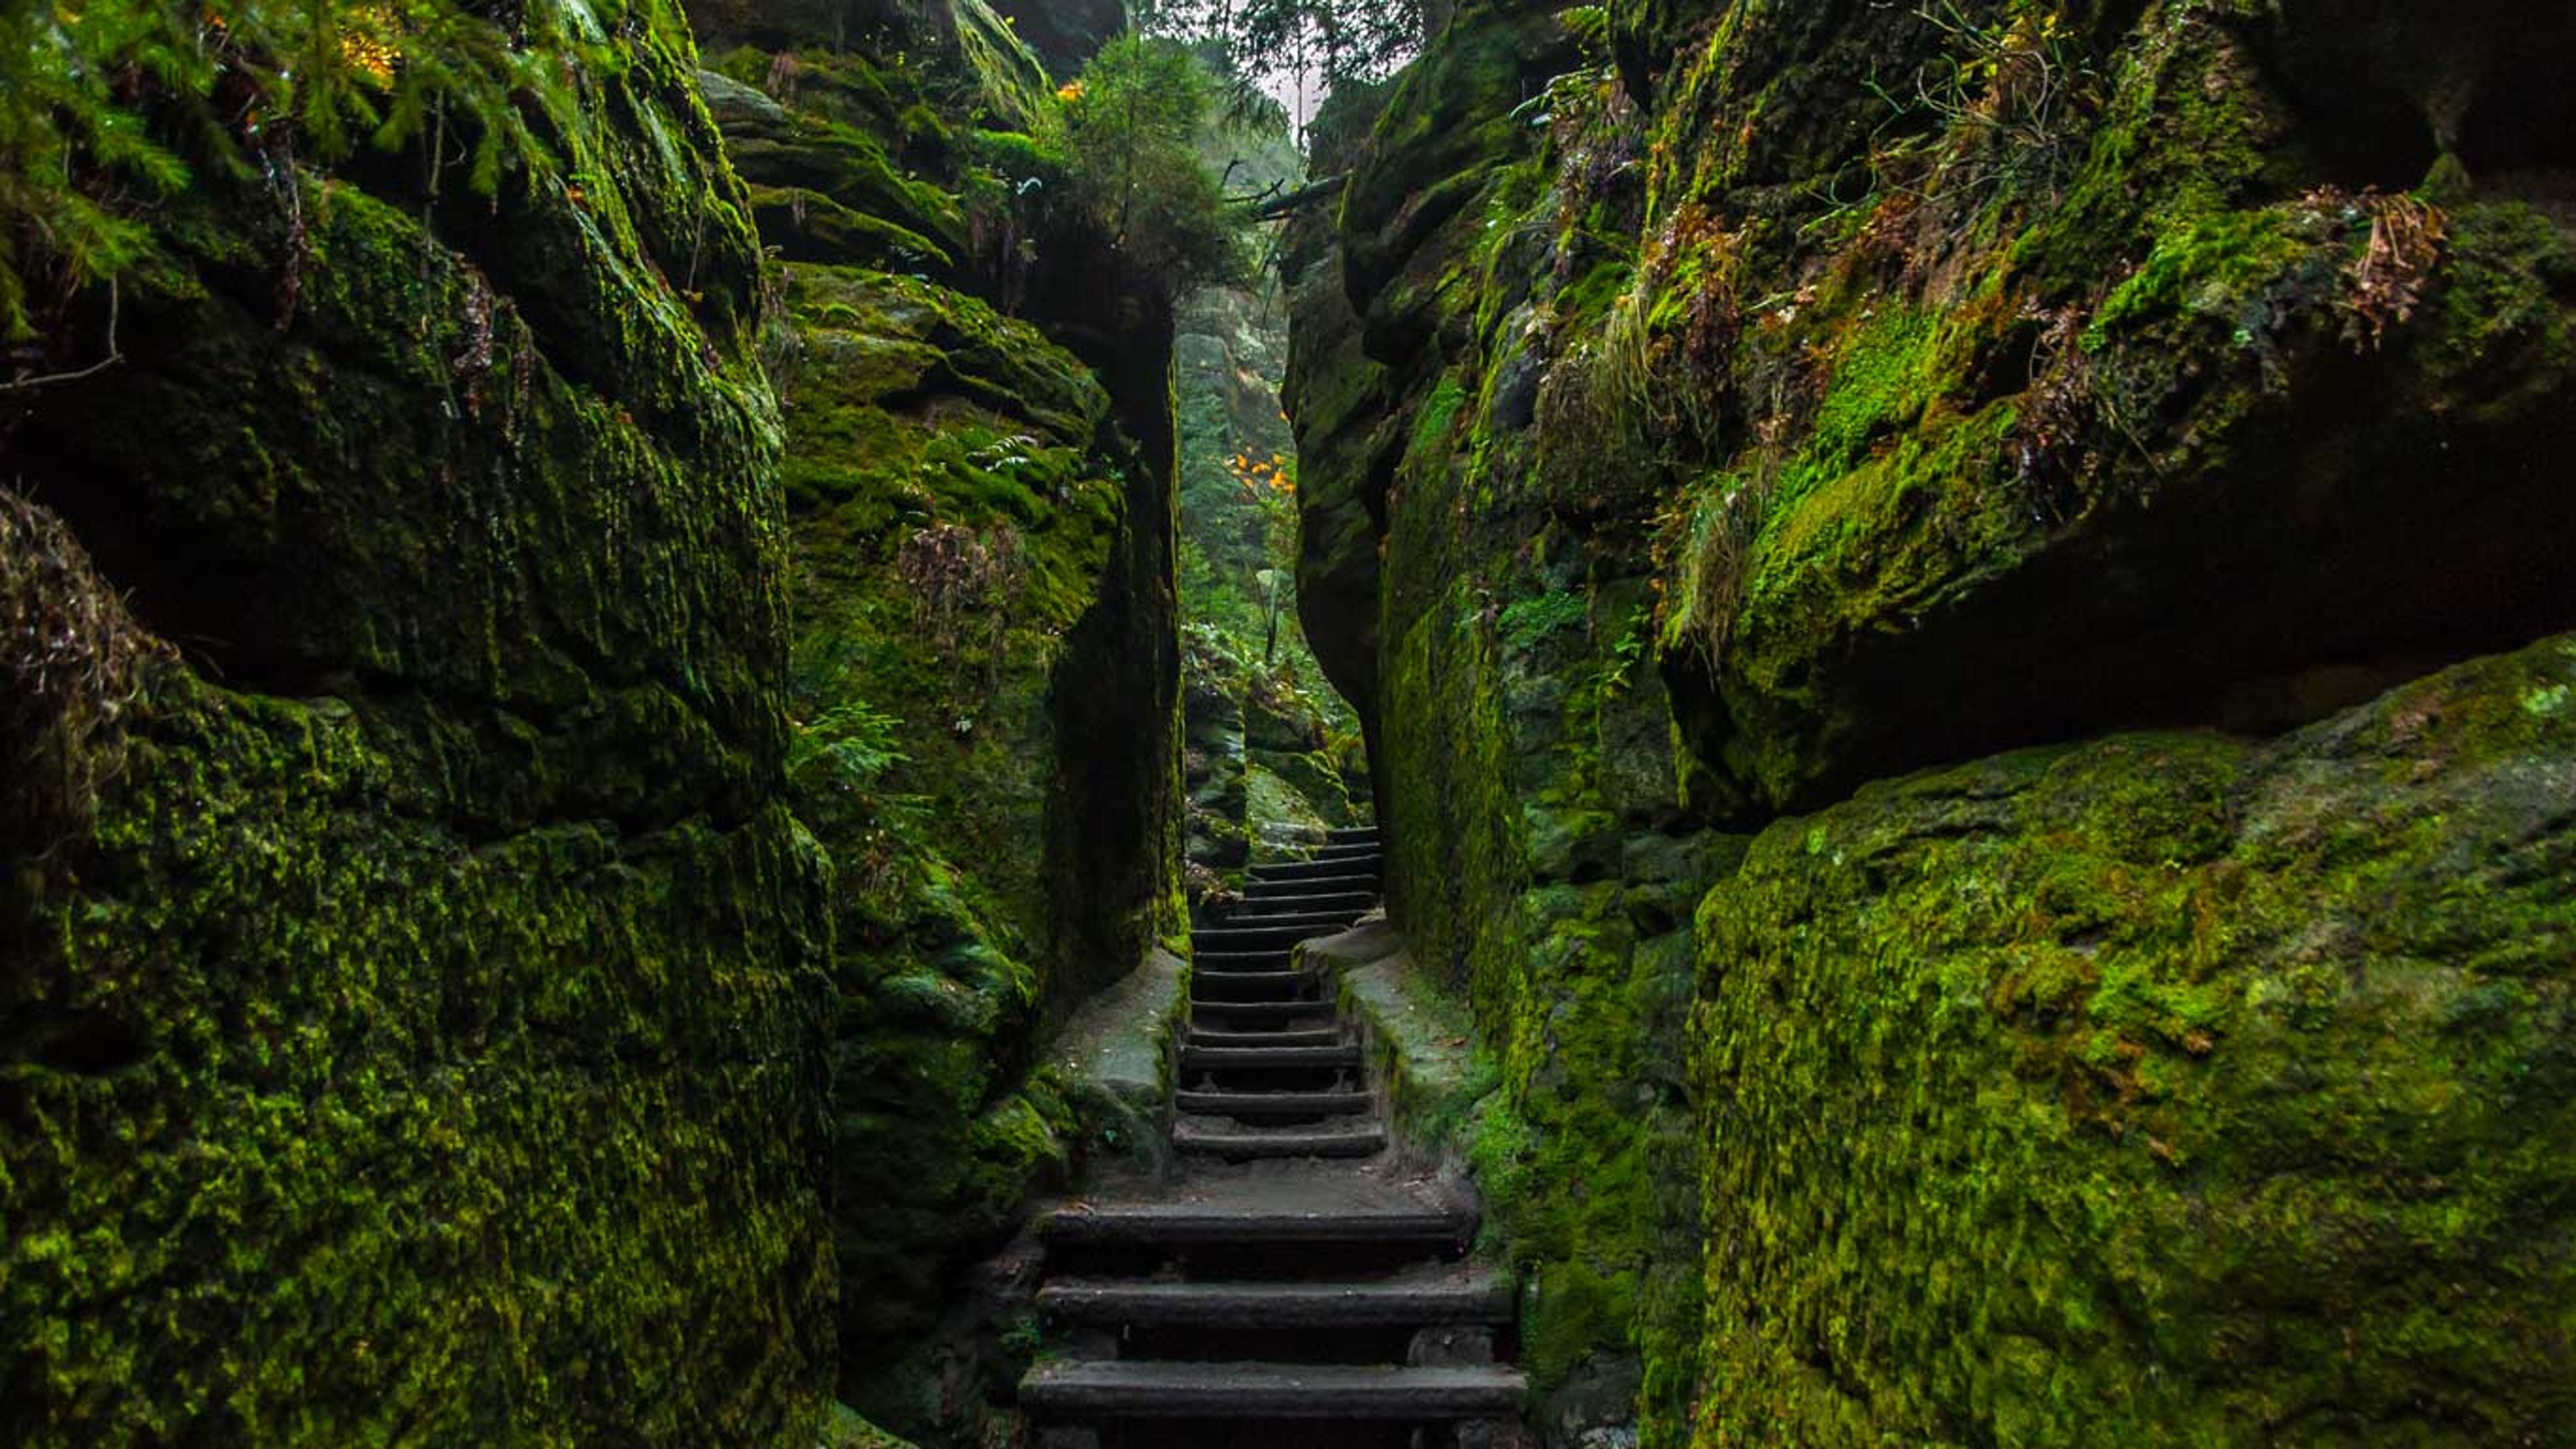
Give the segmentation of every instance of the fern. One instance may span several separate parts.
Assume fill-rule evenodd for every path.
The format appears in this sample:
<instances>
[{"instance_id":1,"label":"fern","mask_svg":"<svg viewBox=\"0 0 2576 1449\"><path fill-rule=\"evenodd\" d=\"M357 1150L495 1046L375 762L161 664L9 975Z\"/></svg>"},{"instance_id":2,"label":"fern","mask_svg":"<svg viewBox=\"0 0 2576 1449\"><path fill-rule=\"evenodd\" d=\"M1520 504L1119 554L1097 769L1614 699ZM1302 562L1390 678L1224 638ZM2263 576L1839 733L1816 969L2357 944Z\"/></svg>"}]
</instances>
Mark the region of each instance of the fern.
<instances>
[{"instance_id":1,"label":"fern","mask_svg":"<svg viewBox=\"0 0 2576 1449\"><path fill-rule=\"evenodd\" d=\"M797 730L792 738L788 759L789 775L799 783L851 792L863 792L878 783L889 770L909 759L894 743L900 720L871 708L863 702L851 701L831 708Z\"/></svg>"}]
</instances>

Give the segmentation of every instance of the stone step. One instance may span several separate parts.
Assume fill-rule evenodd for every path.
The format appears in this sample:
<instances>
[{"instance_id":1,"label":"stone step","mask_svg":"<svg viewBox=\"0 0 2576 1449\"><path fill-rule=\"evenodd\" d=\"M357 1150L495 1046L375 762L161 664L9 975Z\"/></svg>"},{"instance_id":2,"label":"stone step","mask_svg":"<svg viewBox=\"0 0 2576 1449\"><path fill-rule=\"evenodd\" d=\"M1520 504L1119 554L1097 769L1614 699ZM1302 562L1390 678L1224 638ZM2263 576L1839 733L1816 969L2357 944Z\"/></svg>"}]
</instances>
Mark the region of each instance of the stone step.
<instances>
[{"instance_id":1,"label":"stone step","mask_svg":"<svg viewBox=\"0 0 2576 1449\"><path fill-rule=\"evenodd\" d=\"M1386 1366L1071 1360L1039 1365L1020 1382L1019 1405L1028 1412L1071 1418L1095 1417L1429 1421L1510 1415L1519 1411L1526 1385L1518 1370L1494 1366L1427 1368Z\"/></svg>"},{"instance_id":2,"label":"stone step","mask_svg":"<svg viewBox=\"0 0 2576 1449\"><path fill-rule=\"evenodd\" d=\"M1463 1252L1476 1229L1476 1214L1461 1205L1416 1203L1371 1205L1331 1201L1291 1202L1257 1200L1226 1202L1165 1202L1081 1204L1050 1212L1039 1221L1039 1237L1051 1247L1140 1247L1171 1249L1220 1247L1313 1248L1341 1244L1411 1247L1453 1256Z\"/></svg>"},{"instance_id":3,"label":"stone step","mask_svg":"<svg viewBox=\"0 0 2576 1449\"><path fill-rule=\"evenodd\" d=\"M1211 1048L1258 1047L1332 1046L1342 1044L1341 1029L1337 1026L1306 1028L1277 1027L1259 1030L1210 1029L1192 1026L1184 1040L1187 1045ZM1321 1008L1325 1003L1295 1003Z\"/></svg>"},{"instance_id":4,"label":"stone step","mask_svg":"<svg viewBox=\"0 0 2576 1449\"><path fill-rule=\"evenodd\" d=\"M1239 924L1251 919L1290 914L1329 914L1354 920L1375 907L1379 896L1372 890L1250 897L1226 910L1219 924Z\"/></svg>"},{"instance_id":5,"label":"stone step","mask_svg":"<svg viewBox=\"0 0 2576 1449\"><path fill-rule=\"evenodd\" d=\"M1358 910L1338 911L1332 910L1282 910L1232 911L1219 923L1202 930L1240 930L1245 929L1278 930L1305 928L1318 935L1336 934L1349 928L1364 911Z\"/></svg>"},{"instance_id":6,"label":"stone step","mask_svg":"<svg viewBox=\"0 0 2576 1449\"><path fill-rule=\"evenodd\" d=\"M1245 951L1200 952L1192 954L1196 970L1217 970L1279 969L1285 966L1292 953L1287 947L1269 950Z\"/></svg>"},{"instance_id":7,"label":"stone step","mask_svg":"<svg viewBox=\"0 0 2576 1449\"><path fill-rule=\"evenodd\" d=\"M1300 970L1296 971L1194 971L1191 980L1191 999L1193 1003L1297 999L1321 980L1317 972Z\"/></svg>"},{"instance_id":8,"label":"stone step","mask_svg":"<svg viewBox=\"0 0 2576 1449\"><path fill-rule=\"evenodd\" d=\"M1355 1158L1372 1156L1386 1149L1386 1130L1377 1123L1311 1128L1217 1128L1184 1121L1173 1128L1172 1145L1181 1153L1237 1161L1297 1158Z\"/></svg>"},{"instance_id":9,"label":"stone step","mask_svg":"<svg viewBox=\"0 0 2576 1449\"><path fill-rule=\"evenodd\" d=\"M1280 1021L1302 1017L1331 1016L1338 1010L1334 1002L1323 1000L1299 1001L1194 1001L1192 1005L1193 1016L1219 1016L1236 1025L1257 1021Z\"/></svg>"},{"instance_id":10,"label":"stone step","mask_svg":"<svg viewBox=\"0 0 2576 1449\"><path fill-rule=\"evenodd\" d=\"M1222 926L1196 930L1192 936L1194 957L1207 953L1223 954L1285 949L1305 940L1340 933L1349 923L1343 922L1327 927L1290 925L1245 927Z\"/></svg>"},{"instance_id":11,"label":"stone step","mask_svg":"<svg viewBox=\"0 0 2576 1449\"><path fill-rule=\"evenodd\" d=\"M1250 869L1257 872L1295 866L1337 868L1348 874L1380 875L1383 868L1383 854L1379 847L1371 845L1329 847L1298 859L1251 863Z\"/></svg>"},{"instance_id":12,"label":"stone step","mask_svg":"<svg viewBox=\"0 0 2576 1449\"><path fill-rule=\"evenodd\" d=\"M1247 883L1244 893L1246 902L1266 903L1305 896L1332 894L1364 895L1374 900L1378 893L1378 878L1373 874L1347 874L1303 877L1273 881L1254 880Z\"/></svg>"},{"instance_id":13,"label":"stone step","mask_svg":"<svg viewBox=\"0 0 2576 1449\"><path fill-rule=\"evenodd\" d=\"M1490 1269L1446 1266L1357 1283L1237 1282L1071 1279L1048 1283L1037 1296L1041 1312L1069 1323L1279 1329L1408 1325L1509 1323L1514 1313L1510 1282Z\"/></svg>"},{"instance_id":14,"label":"stone step","mask_svg":"<svg viewBox=\"0 0 2576 1449\"><path fill-rule=\"evenodd\" d=\"M1183 1114L1230 1117L1240 1120L1354 1115L1370 1111L1375 1103L1369 1093L1358 1091L1312 1091L1244 1092L1183 1090L1175 1094L1175 1108Z\"/></svg>"},{"instance_id":15,"label":"stone step","mask_svg":"<svg viewBox=\"0 0 2576 1449\"><path fill-rule=\"evenodd\" d=\"M1375 825L1339 827L1328 830L1328 842L1335 844L1379 844L1382 839L1381 828Z\"/></svg>"},{"instance_id":16,"label":"stone step","mask_svg":"<svg viewBox=\"0 0 2576 1449\"><path fill-rule=\"evenodd\" d=\"M1179 1069L1186 1074L1254 1069L1356 1070L1360 1065L1360 1051L1355 1045L1213 1048L1184 1045Z\"/></svg>"},{"instance_id":17,"label":"stone step","mask_svg":"<svg viewBox=\"0 0 2576 1449\"><path fill-rule=\"evenodd\" d=\"M1374 881L1379 874L1379 864L1375 855L1356 858L1339 857L1297 862L1280 862L1252 865L1248 871L1248 879L1255 883L1332 880L1359 876Z\"/></svg>"}]
</instances>

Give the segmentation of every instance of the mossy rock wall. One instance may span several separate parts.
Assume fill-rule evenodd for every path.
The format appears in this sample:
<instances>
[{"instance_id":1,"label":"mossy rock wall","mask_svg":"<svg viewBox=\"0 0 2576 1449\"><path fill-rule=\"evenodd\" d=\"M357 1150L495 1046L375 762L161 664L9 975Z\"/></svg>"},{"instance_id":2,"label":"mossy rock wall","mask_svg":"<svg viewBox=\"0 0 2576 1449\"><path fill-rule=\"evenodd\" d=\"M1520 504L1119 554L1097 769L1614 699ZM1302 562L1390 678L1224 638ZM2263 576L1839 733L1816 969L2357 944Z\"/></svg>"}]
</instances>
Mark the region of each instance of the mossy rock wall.
<instances>
[{"instance_id":1,"label":"mossy rock wall","mask_svg":"<svg viewBox=\"0 0 2576 1449\"><path fill-rule=\"evenodd\" d=\"M1039 67L979 4L876 19L867 45L838 49L829 30L785 12L710 10L711 97L752 187L786 317L767 344L785 418L795 807L835 860L832 1193L841 1287L840 1395L868 1419L926 1444L979 1443L1008 1430L1009 1394L1031 1339L1009 1305L978 1289L981 1262L1010 1240L1032 1190L1066 1184L1087 1146L1077 1100L1036 1054L1047 1030L1182 929L1178 871L1182 812L1170 315L1146 294L1097 286L1110 267L1043 143L1029 135Z\"/></svg>"},{"instance_id":2,"label":"mossy rock wall","mask_svg":"<svg viewBox=\"0 0 2576 1449\"><path fill-rule=\"evenodd\" d=\"M30 856L12 846L0 919L0 1437L25 1445L464 1443L812 1445L835 1358L824 1170L828 935L822 855L781 803L786 604L775 404L753 352L761 288L748 208L696 93L693 43L675 12L648 4L592 7L622 38L612 61L529 18L518 43L563 57L570 89L538 104L552 156L506 170L488 197L452 173L433 196L425 150L239 177L212 163L156 219L172 264L121 288L120 364L0 403L9 484L56 511L140 624L175 646L93 740L120 768Z\"/></svg>"},{"instance_id":3,"label":"mossy rock wall","mask_svg":"<svg viewBox=\"0 0 2576 1449\"><path fill-rule=\"evenodd\" d=\"M2451 670L2268 744L2209 734L2139 734L2009 755L1865 788L1853 801L1770 827L1701 908L1700 995L1692 1028L1709 1219L1709 1335L1699 1436L1706 1443L2560 1444L2576 1421L2575 1262L2569 1018L2576 1005L2576 638Z\"/></svg>"},{"instance_id":4,"label":"mossy rock wall","mask_svg":"<svg viewBox=\"0 0 2576 1449\"><path fill-rule=\"evenodd\" d=\"M1617 54L1641 102L1646 217L1627 280L1596 333L1565 336L1564 413L1645 403L1673 488L1665 635L1694 700L1693 742L1761 812L1828 799L1890 770L2128 722L2208 720L2264 730L2311 717L2467 652L2513 645L2568 622L2567 494L2551 460L2568 449L2576 263L2562 197L2576 157L2529 121L2557 102L2517 83L2520 52L2576 41L2568 22L2473 11L2445 24L2228 3L2044 7L2002 0L1934 18L1894 8L1727 6L1710 27L1680 18L1621 34ZM1892 106L1872 77L1917 78L1917 99Z\"/></svg>"},{"instance_id":5,"label":"mossy rock wall","mask_svg":"<svg viewBox=\"0 0 2576 1449\"><path fill-rule=\"evenodd\" d=\"M1347 103L1373 136L1329 109L1318 131L1342 131L1357 160L1337 230L1307 219L1292 234L1295 341L1288 398L1301 446L1301 602L1320 657L1361 709L1390 847L1389 901L1423 969L1468 998L1488 1093L1450 1143L1473 1163L1488 1196L1490 1229L1523 1278L1523 1355L1542 1393L1538 1418L1551 1444L1636 1423L1641 1393L1682 1414L1696 1340L1699 1208L1686 1170L1693 1128L1685 1097L1692 902L1739 845L1688 816L1670 753L1670 702L1653 662L1651 573L1636 520L1541 493L1531 470L1527 407L1513 403L1518 364L1482 353L1485 332L1521 338L1523 316L1504 322L1544 269L1526 216L1543 201L1529 101L1581 57L1581 35L1544 6L1473 10L1385 94Z\"/></svg>"},{"instance_id":6,"label":"mossy rock wall","mask_svg":"<svg viewBox=\"0 0 2576 1449\"><path fill-rule=\"evenodd\" d=\"M1719 1060L1757 1097L1773 1031L1863 1031L1875 961L1803 955L1828 929L1795 912L1737 923L1727 890L1753 833L1912 769L2118 729L2203 726L2245 760L2294 756L2316 737L2257 744L2443 666L2569 626L2568 495L2551 469L2566 445L2571 274L2564 147L2513 117L2546 112L2493 14L2431 44L2393 10L2367 19L2245 5L1704 6L1469 6L1373 106L1339 213L1294 232L1291 408L1303 459L1301 601L1320 658L1360 708L1391 842L1390 901L1422 964L1468 998L1493 1092L1459 1132L1525 1282L1523 1339L1552 1443L1636 1422L1646 1442L2068 1442L2081 1425L2247 1444L2296 1426L2255 1401L2322 1402L2266 1355L2231 1380L2236 1328L2143 1342L2134 1323L2036 1350L2032 1371L2138 1401L2098 1419L1935 1366L1927 1339L1869 1340L1896 1302L1841 1295L1777 1336L1770 1303L1844 1259L1930 1272L1945 1251L1847 1235L1836 1206L1766 1253L1768 1300L1736 1284L1748 1218L1807 1130L1786 1101L1749 1114L1712 1093ZM2550 1422L2561 1361L2499 1337L2565 1270L2564 1239L2488 1268L2456 1357L2364 1354L2339 1432L2399 1443ZM2018 1192L2050 1140L1997 1116L1919 1149ZM1773 956L1801 1019L1770 1025L1718 1001L1712 938ZM1954 1064L1871 1055L1837 1084L1859 1124ZM2268 1283L2212 1270L2157 1312L2238 1326L2270 1304ZM2423 1283L2359 1271L2327 1291L2340 1308L2415 1324L2440 1315ZM2458 972L2525 907L2467 889L2456 907L2413 895L2392 908L2476 917L2439 969ZM2507 1097L2480 1120L2537 1172L2564 1128L2536 1098ZM2410 1410L2398 1385L2484 1352L2509 1361L2485 1410L2433 1388ZM2343 910L2326 861L2280 861L2264 913ZM1948 1354L2006 1360L2026 1344L1981 1305L1941 1320ZM2384 1185L2357 1187L2344 1231L2392 1243L2413 1230ZM2427 811L2415 868L2440 875L2485 826ZM2298 1070L2339 1081L2377 1060L2371 1038L2322 1035ZM2207 1395L2139 1389L2105 1364L2123 1350ZM2099 1240L2067 1237L2024 1277L2087 1273ZM2107 819L2161 817L2172 801L2104 790ZM2566 863L2545 843L2533 868L2566 894ZM1820 1348L1795 1336L1822 1322L1859 1338ZM1840 1375L1842 1352L1876 1353L1867 1379Z\"/></svg>"}]
</instances>

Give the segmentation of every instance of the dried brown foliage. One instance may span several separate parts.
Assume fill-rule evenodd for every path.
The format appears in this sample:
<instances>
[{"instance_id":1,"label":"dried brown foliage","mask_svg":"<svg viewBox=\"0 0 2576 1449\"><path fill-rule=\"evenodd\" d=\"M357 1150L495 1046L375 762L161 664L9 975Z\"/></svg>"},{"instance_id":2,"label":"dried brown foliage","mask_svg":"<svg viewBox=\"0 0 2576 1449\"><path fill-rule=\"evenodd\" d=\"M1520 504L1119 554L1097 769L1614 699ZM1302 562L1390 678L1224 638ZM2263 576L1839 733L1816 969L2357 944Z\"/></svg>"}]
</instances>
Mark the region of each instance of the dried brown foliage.
<instances>
[{"instance_id":1,"label":"dried brown foliage","mask_svg":"<svg viewBox=\"0 0 2576 1449\"><path fill-rule=\"evenodd\" d=\"M997 678L1011 595L1025 578L1026 558L1018 532L1004 524L982 532L957 524L933 524L909 536L898 549L895 568L912 595L919 619L935 647L950 663L960 685L970 621L981 620L989 669Z\"/></svg>"},{"instance_id":2,"label":"dried brown foliage","mask_svg":"<svg viewBox=\"0 0 2576 1449\"><path fill-rule=\"evenodd\" d=\"M2381 346L2390 327L2407 322L2419 304L2446 240L2447 218L2440 209L2410 196L2365 192L2352 201L2371 218L2371 230L2361 255L2346 271L2352 289L2347 304L2374 350Z\"/></svg>"},{"instance_id":3,"label":"dried brown foliage","mask_svg":"<svg viewBox=\"0 0 2576 1449\"><path fill-rule=\"evenodd\" d=\"M124 717L141 696L150 666L174 656L169 647L140 628L60 518L9 490L0 487L0 845L37 853L87 826L96 793L123 766Z\"/></svg>"}]
</instances>

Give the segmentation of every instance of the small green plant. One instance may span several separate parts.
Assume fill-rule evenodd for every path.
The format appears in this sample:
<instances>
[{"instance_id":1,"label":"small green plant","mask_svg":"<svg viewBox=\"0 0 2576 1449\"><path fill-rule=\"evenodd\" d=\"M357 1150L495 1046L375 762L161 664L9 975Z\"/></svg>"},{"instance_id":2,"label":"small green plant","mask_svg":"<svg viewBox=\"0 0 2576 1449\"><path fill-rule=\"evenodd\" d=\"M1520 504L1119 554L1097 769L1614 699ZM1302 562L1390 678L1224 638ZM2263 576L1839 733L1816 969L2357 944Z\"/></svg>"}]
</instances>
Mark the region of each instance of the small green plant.
<instances>
[{"instance_id":1,"label":"small green plant","mask_svg":"<svg viewBox=\"0 0 2576 1449\"><path fill-rule=\"evenodd\" d=\"M1753 465L1748 470L1722 478L1676 521L1686 532L1680 551L1682 577L1663 630L1666 645L1691 644L1711 674L1721 665L1750 578L1753 549L1769 516L1785 451L1787 415L1775 414L1757 426Z\"/></svg>"},{"instance_id":2,"label":"small green plant","mask_svg":"<svg viewBox=\"0 0 2576 1449\"><path fill-rule=\"evenodd\" d=\"M830 822L834 828L836 864L854 896L879 902L893 896L917 864L930 809L927 797L886 788L911 758L897 745L902 721L859 700L844 700L791 730L786 772L799 797L798 811L810 822Z\"/></svg>"},{"instance_id":3,"label":"small green plant","mask_svg":"<svg viewBox=\"0 0 2576 1449\"><path fill-rule=\"evenodd\" d=\"M1545 594L1516 601L1501 611L1497 625L1502 638L1515 649L1527 651L1549 636L1561 630L1582 625L1588 618L1588 605L1582 597L1565 590L1555 590Z\"/></svg>"},{"instance_id":4,"label":"small green plant","mask_svg":"<svg viewBox=\"0 0 2576 1449\"><path fill-rule=\"evenodd\" d=\"M827 710L793 732L787 765L791 778L810 786L852 793L869 791L890 769L909 760L896 743L900 721L859 701L849 701Z\"/></svg>"}]
</instances>

